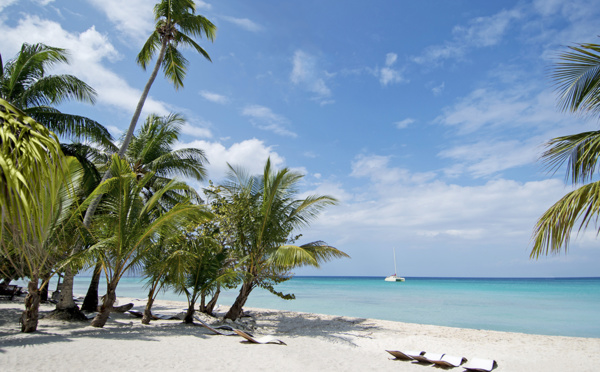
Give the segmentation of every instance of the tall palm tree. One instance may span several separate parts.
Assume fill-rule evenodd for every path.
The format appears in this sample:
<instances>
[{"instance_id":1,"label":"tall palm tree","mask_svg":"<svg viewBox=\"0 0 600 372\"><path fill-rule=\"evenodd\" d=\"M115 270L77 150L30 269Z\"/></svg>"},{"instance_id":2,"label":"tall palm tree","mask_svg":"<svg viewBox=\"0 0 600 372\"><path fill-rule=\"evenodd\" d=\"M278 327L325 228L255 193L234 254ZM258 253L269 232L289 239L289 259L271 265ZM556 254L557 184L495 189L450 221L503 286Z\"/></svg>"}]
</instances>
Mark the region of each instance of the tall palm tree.
<instances>
[{"instance_id":1,"label":"tall palm tree","mask_svg":"<svg viewBox=\"0 0 600 372\"><path fill-rule=\"evenodd\" d=\"M24 43L16 57L3 65L0 59L0 97L6 100L32 118L47 127L58 135L77 140L83 139L107 146L112 145L110 133L99 123L86 117L60 112L55 106L67 101L73 100L94 104L96 95L95 90L81 80L72 75L48 75L47 70L57 64L62 63L69 63L67 50L40 44L30 44Z\"/></svg>"},{"instance_id":2,"label":"tall palm tree","mask_svg":"<svg viewBox=\"0 0 600 372\"><path fill-rule=\"evenodd\" d=\"M243 273L243 282L238 296L224 318L235 320L241 315L244 304L254 288L261 287L285 298L293 298L293 296L285 296L275 291L274 285L289 278L291 269L307 265L318 267L323 263L335 258L348 257L345 253L320 241L299 245L294 244L296 238L292 234L295 229L308 226L325 207L336 204L336 200L329 196L314 195L303 199L296 199L297 185L303 176L286 168L278 171L273 170L269 159L265 165L263 175L259 177L251 177L242 169L236 169L230 166L230 172L228 180L222 187L224 199L229 203L229 209L236 227L233 233L235 237L234 248L237 252Z\"/></svg>"},{"instance_id":3,"label":"tall palm tree","mask_svg":"<svg viewBox=\"0 0 600 372\"><path fill-rule=\"evenodd\" d=\"M171 114L165 117L161 117L154 115L149 115L144 124L133 138L127 151L125 157L134 171L140 178L153 171L153 176L145 185L142 191L148 200L158 189L163 187L174 177L185 177L198 181L202 181L207 173L203 164L208 163L203 151L195 148L186 148L173 150L173 146L179 138L181 127L185 121L180 114ZM202 200L193 187L183 187L176 190L171 190L165 193L160 201L160 206L167 211L174 205L188 198L199 204ZM100 277L99 264L94 270L88 291L82 306L82 310L95 311L98 305L98 289Z\"/></svg>"},{"instance_id":4,"label":"tall palm tree","mask_svg":"<svg viewBox=\"0 0 600 372\"><path fill-rule=\"evenodd\" d=\"M216 32L216 26L203 16L195 14L196 8L194 0L162 0L154 6L154 13L156 22L155 29L146 42L137 57L137 61L145 70L158 50L158 56L153 70L145 86L134 112L133 116L118 153L120 157L124 156L131 140L148 94L161 66L162 66L166 77L173 83L176 89L182 87L188 62L177 48L181 46L190 46L210 61L210 56L194 39L204 36L213 42ZM66 273L64 282L68 288L61 297L61 302L72 308L76 305L72 300L72 289L73 273ZM89 227L93 216L100 202L100 198L96 198L88 207L83 220L84 226ZM107 171L102 178L102 183L111 176Z\"/></svg>"},{"instance_id":5,"label":"tall palm tree","mask_svg":"<svg viewBox=\"0 0 600 372\"><path fill-rule=\"evenodd\" d=\"M89 196L81 208L86 208L88 203L99 195L103 195L103 202L100 206L104 212L95 216L90 232L97 243L80 253L90 261L101 261L107 282L107 293L99 313L92 322L92 326L103 327L114 304L117 286L122 276L129 270L138 267L145 254L162 238L176 235L180 229L191 223L201 223L210 217L210 213L200 206L189 203L180 203L165 212L156 207L164 193L186 186L174 180L169 182L146 201L142 195L142 189L153 176L152 172L139 179L127 162L115 155L112 160L110 172L116 176L104 182Z\"/></svg>"},{"instance_id":6,"label":"tall palm tree","mask_svg":"<svg viewBox=\"0 0 600 372\"><path fill-rule=\"evenodd\" d=\"M77 159L65 157L60 150L58 140L53 133L4 100L0 99L0 214L2 223L0 229L0 250L3 256L8 259L18 276L29 277L28 292L25 301L25 310L21 318L22 332L32 332L37 329L40 288L48 283L38 283L42 275L51 271L59 258L60 249L68 241L72 242L76 235L65 232L77 222L72 206L77 200L77 190L83 173Z\"/></svg>"},{"instance_id":7,"label":"tall palm tree","mask_svg":"<svg viewBox=\"0 0 600 372\"><path fill-rule=\"evenodd\" d=\"M586 229L592 223L596 223L600 215L600 181L592 181L598 169L597 165L600 154L600 130L554 138L547 143L547 148L541 157L551 169L557 170L566 164L567 168L566 179L571 181L573 185L584 184L573 191L568 193L545 212L538 221L535 227L533 237L534 244L530 257L537 258L543 254L559 254L562 250L567 251L573 228L579 223L579 231ZM569 47L570 51L560 55L561 61L555 65L552 76L556 82L559 94L559 107L563 110L587 116L597 117L600 112L600 44L580 44Z\"/></svg>"}]
</instances>

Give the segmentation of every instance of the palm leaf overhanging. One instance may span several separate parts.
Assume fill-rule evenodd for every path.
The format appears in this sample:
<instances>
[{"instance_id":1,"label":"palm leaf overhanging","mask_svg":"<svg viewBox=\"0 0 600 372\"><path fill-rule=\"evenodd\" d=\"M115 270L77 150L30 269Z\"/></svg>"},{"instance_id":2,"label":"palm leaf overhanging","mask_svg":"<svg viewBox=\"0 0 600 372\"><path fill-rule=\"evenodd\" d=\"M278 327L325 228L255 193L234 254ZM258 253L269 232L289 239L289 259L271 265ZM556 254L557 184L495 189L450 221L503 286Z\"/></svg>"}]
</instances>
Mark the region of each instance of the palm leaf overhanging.
<instances>
[{"instance_id":1,"label":"palm leaf overhanging","mask_svg":"<svg viewBox=\"0 0 600 372\"><path fill-rule=\"evenodd\" d=\"M95 103L96 93L94 89L73 75L49 75L48 71L56 64L69 64L68 52L63 49L40 44L29 44L25 43L16 57L2 66L0 77L0 97L22 110L25 114L44 125L57 134L77 141L86 140L107 146L111 145L112 138L109 132L99 123L86 117L64 113L53 106L72 100L91 104Z\"/></svg>"},{"instance_id":2,"label":"palm leaf overhanging","mask_svg":"<svg viewBox=\"0 0 600 372\"><path fill-rule=\"evenodd\" d=\"M530 256L538 259L540 255L557 254L563 251L567 252L573 229L579 224L578 233L595 224L599 234L598 220L600 213L600 183L594 180L600 155L600 130L581 133L555 138L549 141L546 149L541 158L551 171L556 171L566 165L566 180L574 185L583 185L565 195L542 215L535 226L532 239L534 244ZM560 55L561 61L556 64L552 74L559 93L559 107L563 110L594 117L600 114L600 44L578 44L569 51Z\"/></svg>"}]
</instances>

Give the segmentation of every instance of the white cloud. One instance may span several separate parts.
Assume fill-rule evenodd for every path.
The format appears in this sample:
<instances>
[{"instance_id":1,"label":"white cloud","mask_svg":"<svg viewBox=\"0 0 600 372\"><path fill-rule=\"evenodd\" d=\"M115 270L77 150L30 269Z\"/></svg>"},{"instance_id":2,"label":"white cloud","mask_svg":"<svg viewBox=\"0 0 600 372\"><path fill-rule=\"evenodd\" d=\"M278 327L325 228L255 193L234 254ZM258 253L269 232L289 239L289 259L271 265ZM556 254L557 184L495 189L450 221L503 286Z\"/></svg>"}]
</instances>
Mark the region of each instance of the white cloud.
<instances>
[{"instance_id":1,"label":"white cloud","mask_svg":"<svg viewBox=\"0 0 600 372\"><path fill-rule=\"evenodd\" d=\"M155 2L154 0L129 0L125 1L119 0L87 0L98 9L102 11L107 18L115 25L117 29L132 39L140 43L146 40L154 28L154 20L153 9Z\"/></svg>"},{"instance_id":2,"label":"white cloud","mask_svg":"<svg viewBox=\"0 0 600 372\"><path fill-rule=\"evenodd\" d=\"M517 9L511 10L504 10L494 15L486 17L478 17L470 20L466 26L458 25L453 28L452 32L454 36L452 40L446 41L444 44L427 47L423 53L419 56L413 57L413 61L420 64L435 64L445 59L461 59L469 50L474 48L489 47L497 44L502 40L513 21L522 17L521 12Z\"/></svg>"},{"instance_id":3,"label":"white cloud","mask_svg":"<svg viewBox=\"0 0 600 372\"><path fill-rule=\"evenodd\" d=\"M3 9L8 7L18 2L20 0L4 0L0 1L0 11L4 10Z\"/></svg>"},{"instance_id":4,"label":"white cloud","mask_svg":"<svg viewBox=\"0 0 600 372\"><path fill-rule=\"evenodd\" d=\"M408 127L409 125L414 123L415 121L415 120L411 118L407 118L400 121L394 123L395 125L398 129L404 129Z\"/></svg>"},{"instance_id":5,"label":"white cloud","mask_svg":"<svg viewBox=\"0 0 600 372\"><path fill-rule=\"evenodd\" d=\"M204 90L200 92L200 95L205 99L209 101L214 103L225 104L229 102L229 100L226 96L212 92L206 91L204 91Z\"/></svg>"},{"instance_id":6,"label":"white cloud","mask_svg":"<svg viewBox=\"0 0 600 372\"><path fill-rule=\"evenodd\" d=\"M212 138L212 134L210 130L209 129L195 126L188 123L186 123L182 126L181 131L184 135L185 134L195 137L206 138Z\"/></svg>"},{"instance_id":7,"label":"white cloud","mask_svg":"<svg viewBox=\"0 0 600 372\"><path fill-rule=\"evenodd\" d=\"M433 94L436 96L440 95L443 91L445 87L445 83L443 81L440 85L436 86L431 89Z\"/></svg>"},{"instance_id":8,"label":"white cloud","mask_svg":"<svg viewBox=\"0 0 600 372\"><path fill-rule=\"evenodd\" d=\"M396 245L400 241L405 250L415 249L424 250L440 257L450 250L456 254L468 254L472 260L474 255L482 255L481 259L503 256L498 250L512 251L507 257L521 257L526 260L533 226L541 214L568 191L560 180L548 180L536 182L520 182L503 179L495 179L479 185L467 186L442 182L435 178L422 176L391 165L389 157L374 155L370 156L358 155L352 165L352 177L364 180L364 186L359 188L362 194L347 194L341 205L328 210L326 217L318 220L311 229L325 237L332 236L337 237L335 244L341 248L348 245L358 247L368 244L376 236L378 246Z\"/></svg>"},{"instance_id":9,"label":"white cloud","mask_svg":"<svg viewBox=\"0 0 600 372\"><path fill-rule=\"evenodd\" d=\"M397 60L397 54L393 53L387 53L386 58L385 67L376 70L376 75L378 75L381 84L385 86L389 84L405 82L407 81L403 76L400 70L392 68L395 64Z\"/></svg>"},{"instance_id":10,"label":"white cloud","mask_svg":"<svg viewBox=\"0 0 600 372\"><path fill-rule=\"evenodd\" d=\"M227 16L222 16L221 18L228 22L229 22L251 32L258 32L263 30L262 26L246 18L238 18Z\"/></svg>"},{"instance_id":11,"label":"white cloud","mask_svg":"<svg viewBox=\"0 0 600 372\"><path fill-rule=\"evenodd\" d=\"M0 24L0 34L4 35L3 40L4 52L8 51L12 55L16 54L23 42L34 43L40 42L50 45L67 49L70 54L70 65L66 66L57 65L55 73L66 73L75 75L93 87L98 93L97 103L112 106L132 114L142 92L130 87L126 81L103 65L105 60L112 61L122 58L121 56L109 41L105 35L101 34L93 27L81 33L70 33L62 28L60 24L34 16L26 16L18 21L16 26L11 28L5 24ZM170 111L166 105L149 97L146 102L142 116L145 117L149 113L155 113L159 115L167 115Z\"/></svg>"},{"instance_id":12,"label":"white cloud","mask_svg":"<svg viewBox=\"0 0 600 372\"><path fill-rule=\"evenodd\" d=\"M293 84L300 85L310 92L314 93L316 95L314 98L322 103L331 103L327 98L331 96L331 91L324 80L331 76L317 67L317 58L301 50L297 50L294 54L292 64L293 64L292 71L290 75L290 79Z\"/></svg>"},{"instance_id":13,"label":"white cloud","mask_svg":"<svg viewBox=\"0 0 600 372\"><path fill-rule=\"evenodd\" d=\"M248 105L242 111L242 115L250 118L252 124L261 129L270 131L284 136L297 137L297 134L287 129L286 127L290 126L289 120L281 115L275 113L269 108L258 105Z\"/></svg>"},{"instance_id":14,"label":"white cloud","mask_svg":"<svg viewBox=\"0 0 600 372\"><path fill-rule=\"evenodd\" d=\"M528 141L523 142L515 140L494 142L486 141L482 141L472 144L460 145L450 149L442 151L438 155L443 158L453 159L462 164L461 171L465 171L476 177L482 177L491 175L504 170L535 163L539 156L540 145L535 138ZM452 171L457 172L456 167Z\"/></svg>"},{"instance_id":15,"label":"white cloud","mask_svg":"<svg viewBox=\"0 0 600 372\"><path fill-rule=\"evenodd\" d=\"M226 147L222 144L218 142L211 142L200 140L189 142L182 142L177 144L174 148L198 148L204 151L210 163L207 166L208 178L217 184L225 178L228 171L227 163L236 166L242 167L252 174L260 174L263 170L266 160L270 157L272 165L277 168L282 167L285 159L270 147L265 145L264 142L257 139L249 139Z\"/></svg>"},{"instance_id":16,"label":"white cloud","mask_svg":"<svg viewBox=\"0 0 600 372\"><path fill-rule=\"evenodd\" d=\"M199 8L203 9L207 9L208 10L212 9L212 5L201 0L195 0L195 2L197 9Z\"/></svg>"}]
</instances>

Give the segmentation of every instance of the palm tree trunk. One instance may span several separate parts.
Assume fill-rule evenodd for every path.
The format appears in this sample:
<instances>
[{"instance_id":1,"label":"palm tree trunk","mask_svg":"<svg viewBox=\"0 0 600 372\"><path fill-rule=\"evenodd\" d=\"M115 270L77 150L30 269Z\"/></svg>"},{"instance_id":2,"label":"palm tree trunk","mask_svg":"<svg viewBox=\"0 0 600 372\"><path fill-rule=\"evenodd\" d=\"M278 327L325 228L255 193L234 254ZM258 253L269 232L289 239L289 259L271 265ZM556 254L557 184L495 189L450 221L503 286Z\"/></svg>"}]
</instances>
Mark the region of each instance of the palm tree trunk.
<instances>
[{"instance_id":1,"label":"palm tree trunk","mask_svg":"<svg viewBox=\"0 0 600 372\"><path fill-rule=\"evenodd\" d=\"M195 311L194 307L195 303L193 302L189 302L188 305L188 309L186 313L186 315L184 319L184 323L189 324L193 323L194 318L193 318Z\"/></svg>"},{"instance_id":2,"label":"palm tree trunk","mask_svg":"<svg viewBox=\"0 0 600 372\"><path fill-rule=\"evenodd\" d=\"M123 157L132 137L146 99L149 93L151 87L157 75L161 65L164 58L165 53L167 44L167 39L163 38L160 52L158 57L154 68L141 96L131 121L126 135L119 151L119 156Z\"/></svg>"},{"instance_id":3,"label":"palm tree trunk","mask_svg":"<svg viewBox=\"0 0 600 372\"><path fill-rule=\"evenodd\" d=\"M73 287L74 275L72 269L67 265L64 275L59 300L56 306L56 311L61 311L72 312L75 308L78 312L79 310L78 306L75 303L73 299Z\"/></svg>"},{"instance_id":4,"label":"palm tree trunk","mask_svg":"<svg viewBox=\"0 0 600 372\"><path fill-rule=\"evenodd\" d=\"M50 275L45 275L42 279L42 285L39 291L40 291L40 302L44 303L48 301L48 289L49 285Z\"/></svg>"},{"instance_id":5,"label":"palm tree trunk","mask_svg":"<svg viewBox=\"0 0 600 372\"><path fill-rule=\"evenodd\" d=\"M224 319L230 319L233 321L237 320L242 314L243 307L249 296L253 288L253 281L248 282L244 282L236 299L234 303L230 308L226 315L225 315Z\"/></svg>"},{"instance_id":6,"label":"palm tree trunk","mask_svg":"<svg viewBox=\"0 0 600 372\"><path fill-rule=\"evenodd\" d=\"M165 55L167 42L165 38L162 43L161 49L155 66L140 98L133 116L125 138L118 153L120 157L123 157L130 142L138 120L141 114L142 109L151 87L157 75ZM93 200L88 207L82 224L88 229L91 224L91 220L101 200L101 195ZM70 296L72 301L73 294L72 289L72 284L74 273L70 272L68 276L66 271L65 274L65 284L69 279L71 283L71 287L65 286L63 290L65 293L61 296ZM110 172L106 171L100 183L102 183L110 177ZM73 301L71 308L76 307ZM80 250L78 249L73 253L76 253ZM57 311L59 308L57 305Z\"/></svg>"},{"instance_id":7,"label":"palm tree trunk","mask_svg":"<svg viewBox=\"0 0 600 372\"><path fill-rule=\"evenodd\" d=\"M30 333L36 331L38 323L39 313L40 296L38 286L38 280L37 275L33 274L28 284L28 293L25 299L25 310L21 317L21 332L26 333Z\"/></svg>"},{"instance_id":8,"label":"palm tree trunk","mask_svg":"<svg viewBox=\"0 0 600 372\"><path fill-rule=\"evenodd\" d=\"M81 308L82 311L86 311L93 312L97 310L98 306L98 291L102 267L100 261L98 261L94 269L93 274L88 290Z\"/></svg>"},{"instance_id":9,"label":"palm tree trunk","mask_svg":"<svg viewBox=\"0 0 600 372\"><path fill-rule=\"evenodd\" d=\"M113 308L113 306L116 300L116 287L118 283L114 283L111 281L107 286L107 292L102 305L99 312L93 320L92 319L91 325L94 327L102 328L105 324Z\"/></svg>"},{"instance_id":10,"label":"palm tree trunk","mask_svg":"<svg viewBox=\"0 0 600 372\"><path fill-rule=\"evenodd\" d=\"M142 324L146 324L146 325L150 324L152 317L151 309L153 305L154 299L154 287L151 287L149 291L148 298L148 300L145 308L144 313L142 320Z\"/></svg>"},{"instance_id":11,"label":"palm tree trunk","mask_svg":"<svg viewBox=\"0 0 600 372\"><path fill-rule=\"evenodd\" d=\"M217 285L217 289L215 293L212 298L201 311L209 315L213 315L214 313L214 309L217 303L220 292L220 285Z\"/></svg>"}]
</instances>

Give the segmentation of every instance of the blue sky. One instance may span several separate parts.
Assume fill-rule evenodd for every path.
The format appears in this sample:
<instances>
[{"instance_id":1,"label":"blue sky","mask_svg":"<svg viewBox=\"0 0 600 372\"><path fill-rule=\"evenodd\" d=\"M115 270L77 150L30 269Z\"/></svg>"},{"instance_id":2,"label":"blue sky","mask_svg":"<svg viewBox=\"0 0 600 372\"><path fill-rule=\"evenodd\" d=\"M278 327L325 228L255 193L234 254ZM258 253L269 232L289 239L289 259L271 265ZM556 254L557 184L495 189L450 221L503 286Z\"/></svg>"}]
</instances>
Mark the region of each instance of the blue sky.
<instances>
[{"instance_id":1,"label":"blue sky","mask_svg":"<svg viewBox=\"0 0 600 372\"><path fill-rule=\"evenodd\" d=\"M328 194L337 197L341 204L326 211L304 234L305 241L321 239L353 256L326 264L321 270L301 269L296 272L303 275L388 275L393 271L392 248L396 248L400 276L485 276L502 277L555 276L599 276L600 251L594 230L582 233L572 242L568 255L529 260L531 232L539 215L571 189L564 184L563 173L549 174L537 160L547 139L597 128L598 121L561 113L556 108L556 95L547 71L560 52L573 43L597 42L600 1L558 0L522 1L329 1L223 0L218 2L196 1L198 11L218 26L215 43L199 40L211 56L212 64L190 50L183 51L190 62L184 88L177 91L159 76L152 89L143 114L179 112L188 119L178 146L202 148L209 158L209 178L219 183L229 162L259 172L268 156L279 167L290 167L305 174L302 194ZM153 0L0 0L0 52L4 61L14 57L23 42L40 42L70 50L71 64L54 72L74 74L93 86L99 94L97 105L67 104L61 110L86 115L104 124L118 138L126 128L149 73L135 64L135 57L153 28Z\"/></svg>"}]
</instances>

